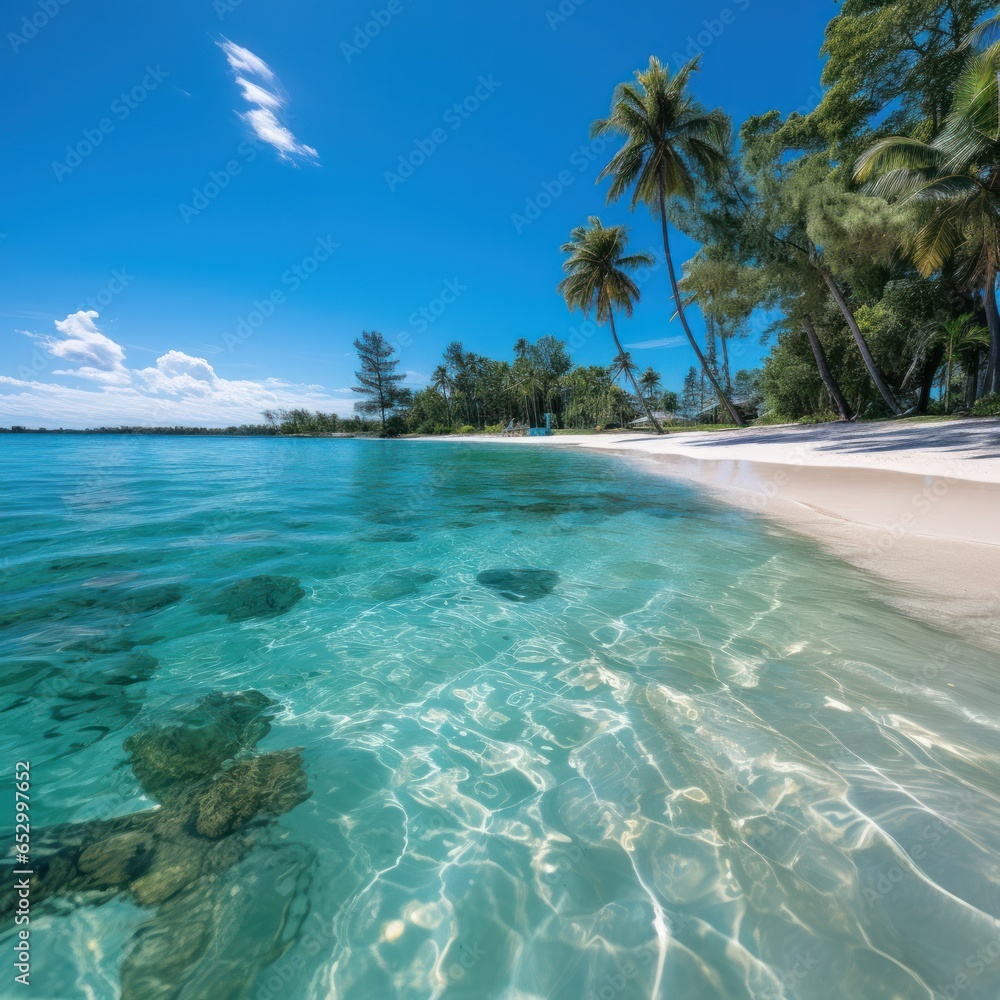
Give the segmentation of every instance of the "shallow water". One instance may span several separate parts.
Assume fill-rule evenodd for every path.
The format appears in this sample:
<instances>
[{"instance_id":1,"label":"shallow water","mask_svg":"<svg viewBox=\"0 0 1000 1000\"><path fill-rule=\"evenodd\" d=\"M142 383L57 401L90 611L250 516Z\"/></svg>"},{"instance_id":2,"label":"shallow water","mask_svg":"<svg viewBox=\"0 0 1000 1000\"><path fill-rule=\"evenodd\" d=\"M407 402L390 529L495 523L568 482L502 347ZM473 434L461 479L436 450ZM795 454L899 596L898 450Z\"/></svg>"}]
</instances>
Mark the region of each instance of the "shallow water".
<instances>
[{"instance_id":1,"label":"shallow water","mask_svg":"<svg viewBox=\"0 0 1000 1000\"><path fill-rule=\"evenodd\" d=\"M157 933L172 941L173 985L155 996L286 998L629 998L858 1000L1000 997L1000 677L996 656L902 616L879 600L880 585L768 525L610 456L464 444L357 441L5 436L0 441L3 482L0 705L4 768L31 761L32 830L141 814L157 804L133 772L124 743L214 693L255 689L277 701L267 734L242 756L300 747L311 797L255 829L253 848L195 882L200 921L214 929L208 951L184 965L185 921L168 904L142 907L126 892L66 893L32 910L32 997L116 997L140 927L155 973ZM0 995L23 996L6 961ZM13 807L0 820L6 845L11 842ZM13 929L6 923L0 947L9 957Z\"/></svg>"}]
</instances>

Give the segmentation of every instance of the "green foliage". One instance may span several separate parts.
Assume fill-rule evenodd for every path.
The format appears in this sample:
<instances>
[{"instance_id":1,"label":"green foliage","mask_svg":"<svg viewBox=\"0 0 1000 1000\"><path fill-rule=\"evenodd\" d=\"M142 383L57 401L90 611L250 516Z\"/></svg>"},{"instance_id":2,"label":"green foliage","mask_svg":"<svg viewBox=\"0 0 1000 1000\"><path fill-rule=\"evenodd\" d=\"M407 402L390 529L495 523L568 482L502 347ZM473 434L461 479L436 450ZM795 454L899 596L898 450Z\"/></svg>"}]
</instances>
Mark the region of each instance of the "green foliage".
<instances>
[{"instance_id":1,"label":"green foliage","mask_svg":"<svg viewBox=\"0 0 1000 1000\"><path fill-rule=\"evenodd\" d=\"M381 429L380 437L385 438L396 438L408 433L409 427L406 418L399 414L394 414L386 419Z\"/></svg>"},{"instance_id":2,"label":"green foliage","mask_svg":"<svg viewBox=\"0 0 1000 1000\"><path fill-rule=\"evenodd\" d=\"M972 409L972 415L979 417L996 417L1000 416L1000 392L993 392L983 396L977 400Z\"/></svg>"},{"instance_id":3,"label":"green foliage","mask_svg":"<svg viewBox=\"0 0 1000 1000\"><path fill-rule=\"evenodd\" d=\"M804 337L790 335L780 338L767 359L760 379L760 390L763 395L767 411L783 415L781 422L793 421L812 413L826 409L825 390L809 346Z\"/></svg>"}]
</instances>

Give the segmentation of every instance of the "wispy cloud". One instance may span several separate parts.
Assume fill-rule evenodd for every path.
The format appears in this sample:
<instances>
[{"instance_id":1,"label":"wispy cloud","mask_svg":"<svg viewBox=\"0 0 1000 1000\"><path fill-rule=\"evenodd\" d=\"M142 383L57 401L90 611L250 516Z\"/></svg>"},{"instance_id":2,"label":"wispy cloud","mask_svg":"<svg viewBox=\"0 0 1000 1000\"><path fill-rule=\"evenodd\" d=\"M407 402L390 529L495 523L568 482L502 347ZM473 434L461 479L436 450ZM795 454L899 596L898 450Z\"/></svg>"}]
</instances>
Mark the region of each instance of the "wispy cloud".
<instances>
[{"instance_id":1,"label":"wispy cloud","mask_svg":"<svg viewBox=\"0 0 1000 1000\"><path fill-rule=\"evenodd\" d=\"M218 44L223 50L232 69L238 73L245 72L258 76L270 81L275 79L275 74L266 62L249 50L225 38Z\"/></svg>"},{"instance_id":2,"label":"wispy cloud","mask_svg":"<svg viewBox=\"0 0 1000 1000\"><path fill-rule=\"evenodd\" d=\"M687 337L679 336L626 344L623 346L628 349L665 349L677 347L687 344Z\"/></svg>"},{"instance_id":3,"label":"wispy cloud","mask_svg":"<svg viewBox=\"0 0 1000 1000\"><path fill-rule=\"evenodd\" d=\"M270 144L288 159L297 156L315 159L319 157L316 149L299 143L291 131L281 123L273 112L266 108L255 108L242 116L261 140Z\"/></svg>"},{"instance_id":4,"label":"wispy cloud","mask_svg":"<svg viewBox=\"0 0 1000 1000\"><path fill-rule=\"evenodd\" d=\"M158 357L154 366L138 369L127 367L124 348L101 332L96 325L97 312L77 312L54 324L60 336L47 337L30 334L42 350L58 361L74 363L78 367L51 372L58 381L0 376L0 424L21 423L54 427L83 427L103 425L199 425L220 426L261 422L261 410L300 407L344 414L352 412L352 398L338 398L322 386L292 383L274 377L261 380L227 379L219 375L208 361L173 349ZM76 385L66 379L81 380Z\"/></svg>"},{"instance_id":5,"label":"wispy cloud","mask_svg":"<svg viewBox=\"0 0 1000 1000\"><path fill-rule=\"evenodd\" d=\"M237 77L236 83L241 87L242 97L249 103L276 109L280 109L284 105L281 97L241 77Z\"/></svg>"},{"instance_id":6,"label":"wispy cloud","mask_svg":"<svg viewBox=\"0 0 1000 1000\"><path fill-rule=\"evenodd\" d=\"M217 43L224 53L245 101L252 106L248 111L238 112L240 117L261 140L273 146L283 158L293 161L299 159L317 160L319 155L316 149L299 141L280 117L287 104L287 99L274 72L268 64L253 52L227 39L223 39Z\"/></svg>"}]
</instances>

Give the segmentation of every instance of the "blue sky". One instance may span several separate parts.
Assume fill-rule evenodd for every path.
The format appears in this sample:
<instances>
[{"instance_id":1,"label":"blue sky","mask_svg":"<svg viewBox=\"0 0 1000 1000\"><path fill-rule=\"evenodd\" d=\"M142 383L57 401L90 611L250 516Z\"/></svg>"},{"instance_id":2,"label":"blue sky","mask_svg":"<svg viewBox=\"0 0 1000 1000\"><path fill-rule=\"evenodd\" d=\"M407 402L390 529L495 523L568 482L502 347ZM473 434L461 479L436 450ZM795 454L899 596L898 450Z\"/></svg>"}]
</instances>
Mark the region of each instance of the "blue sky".
<instances>
[{"instance_id":1,"label":"blue sky","mask_svg":"<svg viewBox=\"0 0 1000 1000\"><path fill-rule=\"evenodd\" d=\"M561 274L560 244L590 214L633 224L633 246L658 250L656 223L608 205L593 181L611 152L590 147L588 124L607 111L613 87L656 54L672 64L698 50L706 55L694 86L702 100L741 121L750 114L810 107L817 99L822 33L835 5L772 0L698 0L688 3L528 0L497 4L420 0L178 0L168 5L72 0L18 0L4 7L0 45L9 154L0 161L2 259L0 309L0 425L65 426L128 423L230 424L250 420L267 404L350 412L354 338L364 329L378 329L395 341L412 385L421 385L451 339L496 357L509 357L515 339L553 334L571 341L577 362L607 364L612 354L606 330L589 336L554 291ZM677 339L663 268L643 282L644 298L621 337L631 345ZM634 348L637 363L655 366L675 388L694 359L688 347ZM737 366L753 365L761 352L753 335L735 358Z\"/></svg>"}]
</instances>

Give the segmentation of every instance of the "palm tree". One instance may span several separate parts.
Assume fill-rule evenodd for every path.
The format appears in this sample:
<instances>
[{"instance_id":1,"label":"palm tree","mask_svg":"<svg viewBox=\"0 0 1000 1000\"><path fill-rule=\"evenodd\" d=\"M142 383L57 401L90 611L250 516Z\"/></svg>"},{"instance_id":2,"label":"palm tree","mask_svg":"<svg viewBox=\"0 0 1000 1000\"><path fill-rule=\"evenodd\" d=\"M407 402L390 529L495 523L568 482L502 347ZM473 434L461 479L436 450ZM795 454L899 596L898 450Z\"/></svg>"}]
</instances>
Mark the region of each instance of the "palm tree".
<instances>
[{"instance_id":1,"label":"palm tree","mask_svg":"<svg viewBox=\"0 0 1000 1000\"><path fill-rule=\"evenodd\" d=\"M628 242L627 227L623 225L604 227L598 217L591 216L587 225L573 228L569 241L560 248L568 256L562 267L567 276L558 284L558 291L563 295L570 310L581 309L586 316L595 309L598 323L608 321L618 356L626 354L617 335L614 318L614 307L619 308L630 318L635 304L640 298L639 289L628 273L638 268L651 266L654 260L651 254L645 252L627 255ZM631 368L627 368L626 372L651 424L662 434L663 430L643 397Z\"/></svg>"},{"instance_id":2,"label":"palm tree","mask_svg":"<svg viewBox=\"0 0 1000 1000\"><path fill-rule=\"evenodd\" d=\"M642 387L645 391L648 399L652 402L660 389L662 385L662 379L659 373L655 371L652 367L647 367L640 377L639 382Z\"/></svg>"},{"instance_id":3,"label":"palm tree","mask_svg":"<svg viewBox=\"0 0 1000 1000\"><path fill-rule=\"evenodd\" d=\"M636 83L622 83L616 87L609 116L593 123L590 136L623 135L625 142L597 178L612 177L607 199L612 204L632 189L631 210L641 202L660 218L664 252L678 317L701 366L734 422L740 427L746 424L741 414L726 395L693 336L684 309L670 247L666 205L667 199L693 200L697 193L699 178L722 170L728 161L725 149L730 125L721 111L707 111L686 91L690 76L698 67L700 57L691 60L674 75L655 57L650 58L648 69L635 72Z\"/></svg>"},{"instance_id":4,"label":"palm tree","mask_svg":"<svg viewBox=\"0 0 1000 1000\"><path fill-rule=\"evenodd\" d=\"M945 365L945 413L950 412L950 401L953 367L956 359L967 358L984 346L989 346L989 332L979 325L973 325L974 317L971 313L944 321L928 340L928 346L942 346Z\"/></svg>"},{"instance_id":5,"label":"palm tree","mask_svg":"<svg viewBox=\"0 0 1000 1000\"><path fill-rule=\"evenodd\" d=\"M942 268L953 255L957 258L959 275L967 286L981 289L991 343L983 392L1000 391L1000 314L997 309L996 286L1000 262L1000 120L998 82L1000 67L1000 46L995 46L972 57L956 83L952 110L940 134L930 143L903 137L891 137L878 142L859 159L855 171L858 181L877 177L872 186L873 191L888 198L900 198L922 202L928 207L924 222L914 236L910 252L919 270L927 277Z\"/></svg>"},{"instance_id":6,"label":"palm tree","mask_svg":"<svg viewBox=\"0 0 1000 1000\"><path fill-rule=\"evenodd\" d=\"M609 369L609 373L614 381L626 375L635 385L635 375L638 371L638 367L633 360L630 352L626 351L621 351L614 359Z\"/></svg>"},{"instance_id":7,"label":"palm tree","mask_svg":"<svg viewBox=\"0 0 1000 1000\"><path fill-rule=\"evenodd\" d=\"M445 364L440 364L432 371L431 383L431 387L442 394L445 399L449 420L451 420L450 405L450 394L454 387L454 382Z\"/></svg>"}]
</instances>

